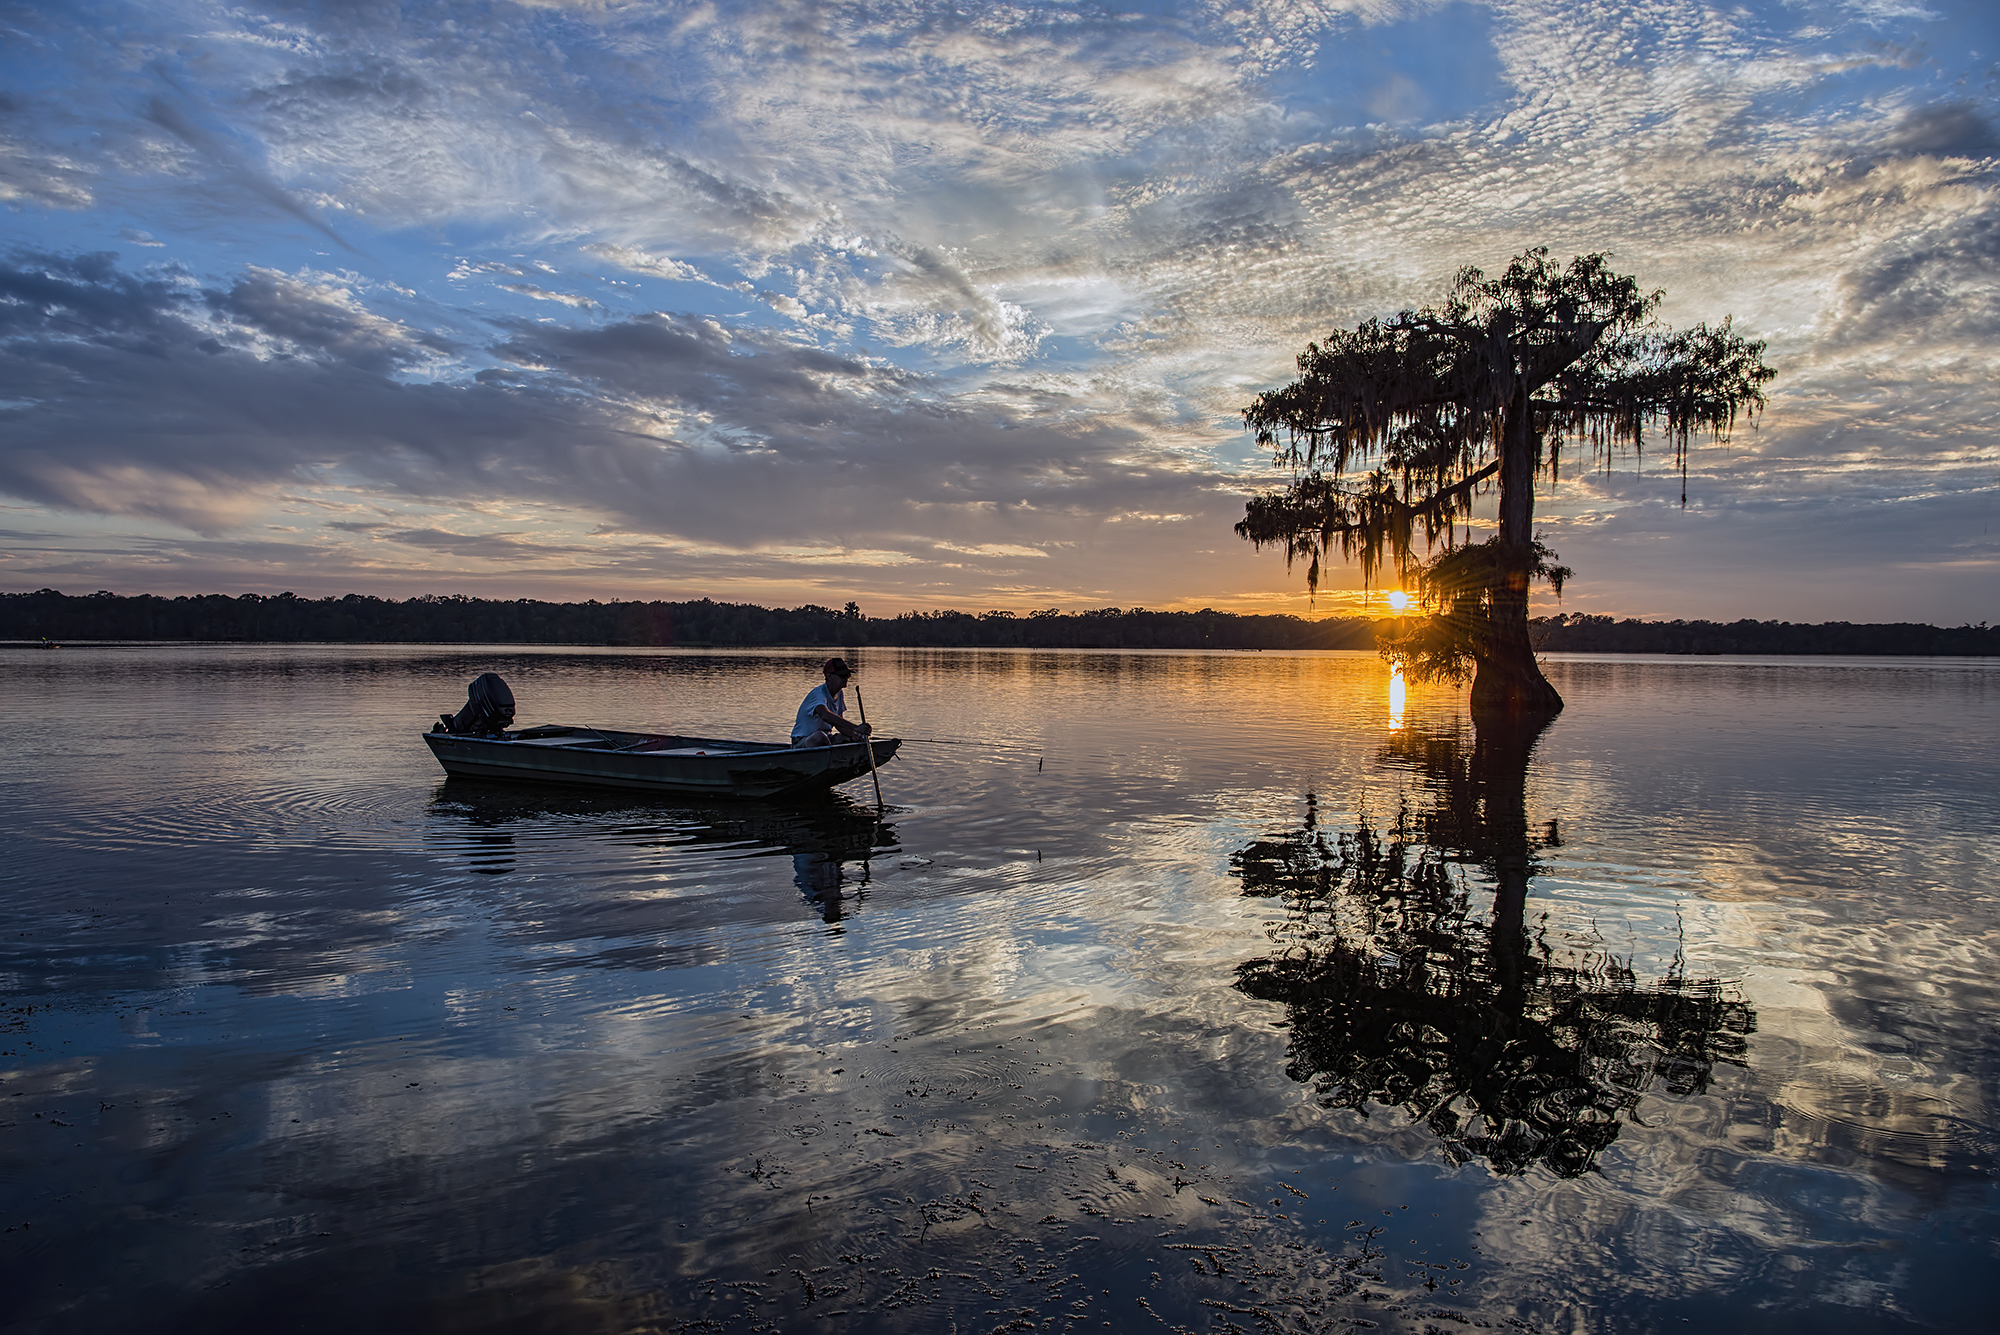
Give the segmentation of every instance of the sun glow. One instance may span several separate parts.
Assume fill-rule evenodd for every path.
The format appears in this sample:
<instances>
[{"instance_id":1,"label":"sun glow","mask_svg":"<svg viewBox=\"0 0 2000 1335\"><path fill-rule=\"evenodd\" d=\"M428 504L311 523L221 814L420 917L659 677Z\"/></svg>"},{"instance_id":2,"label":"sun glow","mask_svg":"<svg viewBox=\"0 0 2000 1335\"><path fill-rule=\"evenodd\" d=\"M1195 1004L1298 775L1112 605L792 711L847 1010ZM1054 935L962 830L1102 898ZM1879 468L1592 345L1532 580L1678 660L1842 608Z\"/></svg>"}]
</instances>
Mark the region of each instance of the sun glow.
<instances>
[{"instance_id":1,"label":"sun glow","mask_svg":"<svg viewBox=\"0 0 2000 1335\"><path fill-rule=\"evenodd\" d=\"M1386 595L1389 605L1394 612L1401 614L1407 610L1411 601L1410 594L1401 590L1391 590Z\"/></svg>"}]
</instances>

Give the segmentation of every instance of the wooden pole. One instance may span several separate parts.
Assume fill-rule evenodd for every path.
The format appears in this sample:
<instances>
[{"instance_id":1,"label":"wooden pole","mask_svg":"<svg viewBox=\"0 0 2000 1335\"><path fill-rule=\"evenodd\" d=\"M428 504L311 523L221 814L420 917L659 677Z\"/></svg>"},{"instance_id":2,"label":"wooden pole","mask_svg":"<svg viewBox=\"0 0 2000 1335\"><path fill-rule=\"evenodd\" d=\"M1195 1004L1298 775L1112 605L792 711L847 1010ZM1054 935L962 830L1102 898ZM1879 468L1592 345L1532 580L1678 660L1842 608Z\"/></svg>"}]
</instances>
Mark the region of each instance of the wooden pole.
<instances>
[{"instance_id":1,"label":"wooden pole","mask_svg":"<svg viewBox=\"0 0 2000 1335\"><path fill-rule=\"evenodd\" d=\"M865 735L863 741L870 763L870 770L878 800L878 810L885 806L879 780L879 776L873 751L872 735ZM858 683L855 687L857 707L865 730L867 726L865 704Z\"/></svg>"}]
</instances>

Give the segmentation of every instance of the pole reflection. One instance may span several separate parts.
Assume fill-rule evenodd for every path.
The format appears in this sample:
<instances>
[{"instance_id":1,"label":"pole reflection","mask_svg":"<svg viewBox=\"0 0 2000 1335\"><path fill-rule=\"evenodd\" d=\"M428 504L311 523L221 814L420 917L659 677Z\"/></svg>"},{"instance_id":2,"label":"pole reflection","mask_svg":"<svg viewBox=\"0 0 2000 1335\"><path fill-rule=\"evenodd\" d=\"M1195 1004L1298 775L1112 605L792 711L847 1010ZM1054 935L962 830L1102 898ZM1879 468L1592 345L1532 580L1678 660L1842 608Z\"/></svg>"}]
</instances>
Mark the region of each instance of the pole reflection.
<instances>
[{"instance_id":1,"label":"pole reflection","mask_svg":"<svg viewBox=\"0 0 2000 1335\"><path fill-rule=\"evenodd\" d=\"M1313 1087L1321 1106L1367 1114L1372 1106L1398 1107L1433 1134L1452 1163L1482 1160L1497 1174L1520 1174L1539 1164L1566 1179L1589 1172L1646 1095L1682 1098L1705 1092L1718 1064L1742 1065L1756 1013L1722 980L1687 978L1678 959L1666 976L1643 983L1618 956L1557 949L1545 928L1528 929L1525 906L1544 851L1561 844L1555 822L1531 827L1526 808L1526 775L1540 728L1480 728L1469 747L1463 732L1412 727L1392 732L1377 762L1415 772L1421 793L1384 829L1363 814L1350 832L1329 833L1310 794L1302 826L1255 841L1230 859L1247 895L1279 898L1288 913L1270 932L1276 953L1238 965L1237 988L1286 1007L1291 1033L1286 1074ZM1492 904L1483 913L1474 883L1491 884Z\"/></svg>"}]
</instances>

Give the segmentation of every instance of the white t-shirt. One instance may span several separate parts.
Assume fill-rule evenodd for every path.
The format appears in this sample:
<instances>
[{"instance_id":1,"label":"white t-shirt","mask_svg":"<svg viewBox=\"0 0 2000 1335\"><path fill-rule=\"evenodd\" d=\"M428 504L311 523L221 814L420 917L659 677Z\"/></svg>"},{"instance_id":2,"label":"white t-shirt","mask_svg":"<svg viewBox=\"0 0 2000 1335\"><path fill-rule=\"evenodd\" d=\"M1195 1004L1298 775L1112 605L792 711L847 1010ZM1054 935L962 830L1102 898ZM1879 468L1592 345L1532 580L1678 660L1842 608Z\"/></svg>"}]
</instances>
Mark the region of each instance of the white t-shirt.
<instances>
[{"instance_id":1,"label":"white t-shirt","mask_svg":"<svg viewBox=\"0 0 2000 1335\"><path fill-rule=\"evenodd\" d=\"M845 714L844 689L831 692L823 681L806 696L798 711L791 734L794 739L827 729L827 725L815 715L814 710L823 705L831 712L844 718Z\"/></svg>"}]
</instances>

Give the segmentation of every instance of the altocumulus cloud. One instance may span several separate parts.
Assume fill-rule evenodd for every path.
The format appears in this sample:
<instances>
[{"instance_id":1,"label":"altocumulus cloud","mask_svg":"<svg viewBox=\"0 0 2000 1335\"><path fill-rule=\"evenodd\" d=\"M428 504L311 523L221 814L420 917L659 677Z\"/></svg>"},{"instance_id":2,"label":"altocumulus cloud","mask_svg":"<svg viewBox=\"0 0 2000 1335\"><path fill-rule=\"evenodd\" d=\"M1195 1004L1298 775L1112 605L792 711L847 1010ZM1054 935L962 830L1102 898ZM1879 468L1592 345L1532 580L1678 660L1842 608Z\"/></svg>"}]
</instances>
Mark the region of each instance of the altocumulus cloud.
<instances>
[{"instance_id":1,"label":"altocumulus cloud","mask_svg":"<svg viewBox=\"0 0 2000 1335\"><path fill-rule=\"evenodd\" d=\"M1234 412L1327 329L1435 298L1460 263L1496 266L1524 246L1613 251L1618 265L1667 290L1674 321L1737 316L1782 372L1762 429L1694 455L1688 510L1656 465L1569 476L1546 509L1551 538L1580 573L1571 608L1677 614L1977 618L1992 614L2000 397L1986 369L1999 320L1995 14L1979 3L1367 0L963 8L940 3L325 6L105 3L14 10L0 106L0 184L17 244L0 275L0 484L46 538L0 563L0 578L32 584L59 570L114 588L123 569L195 579L264 587L287 543L324 578L414 581L476 561L547 560L541 592L750 592L824 601L846 589L913 603L1303 605L1281 568L1227 532L1262 473Z\"/></svg>"}]
</instances>

